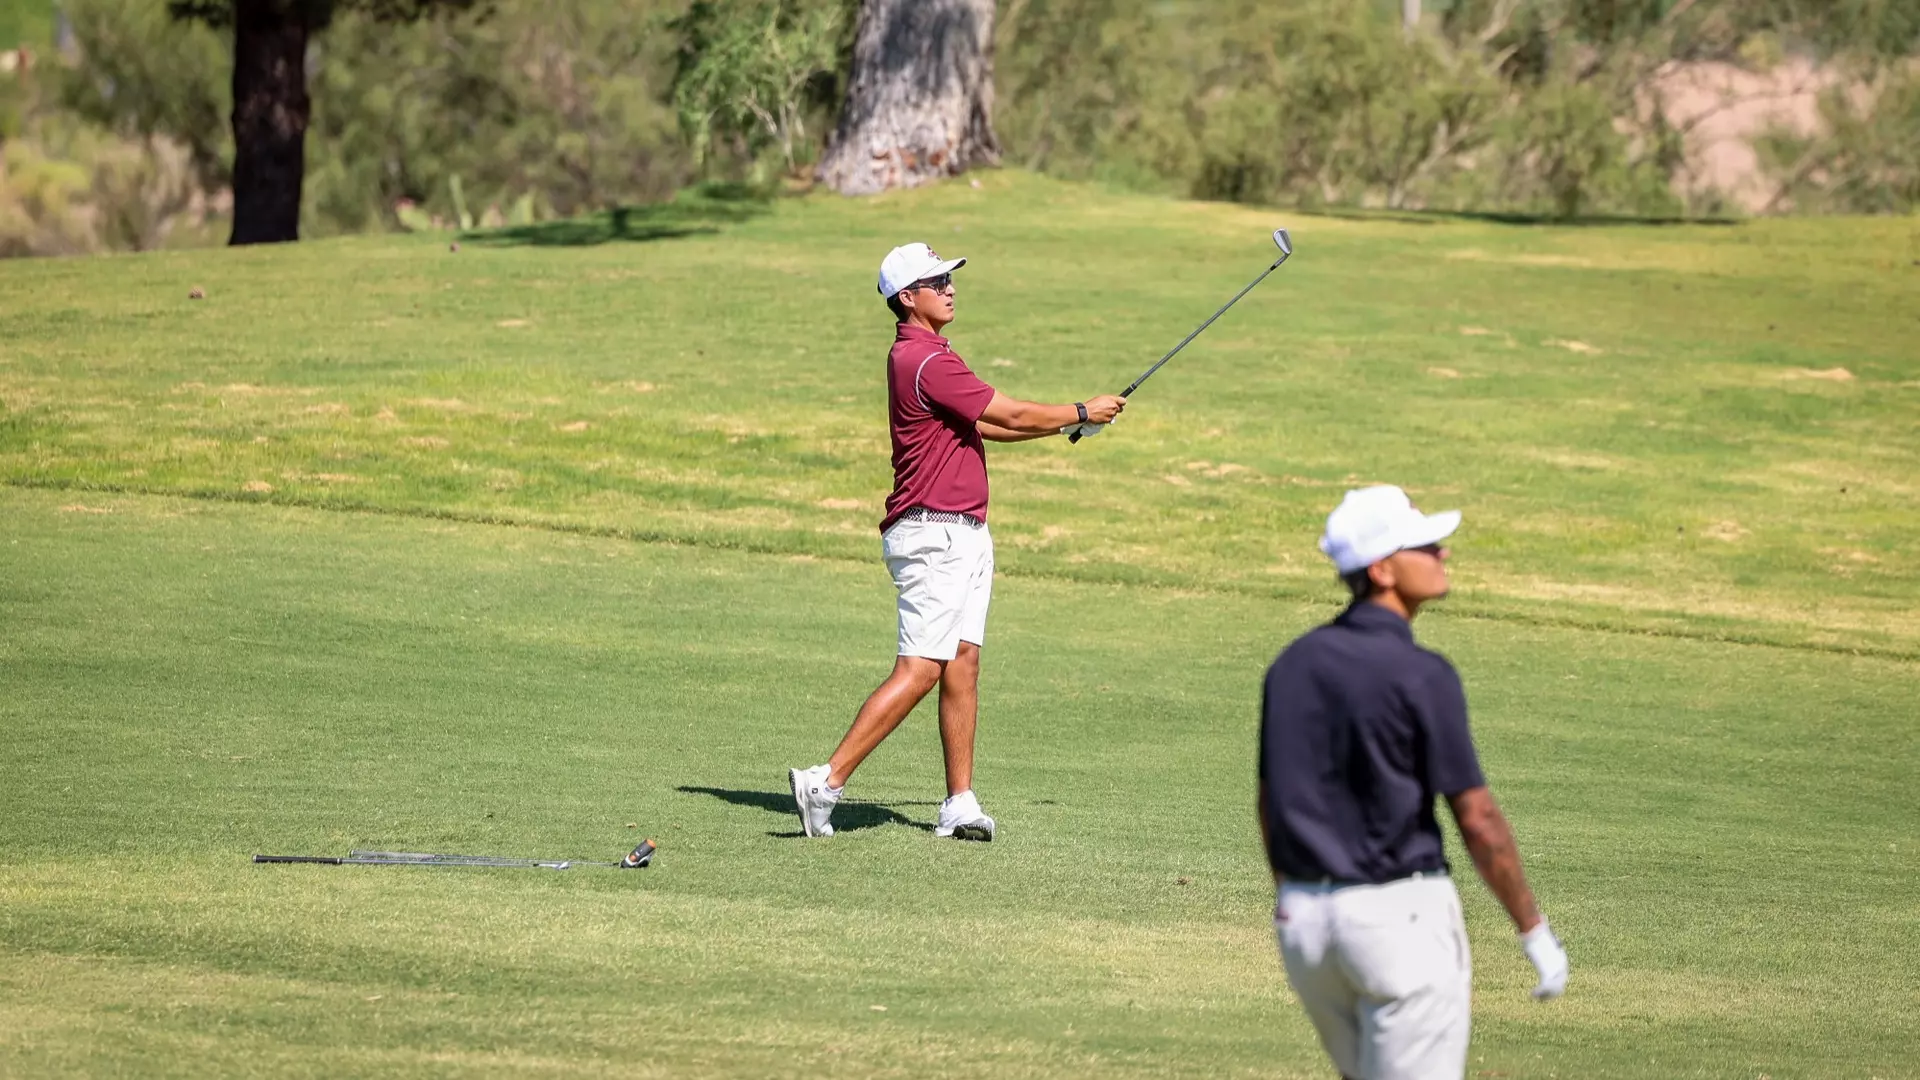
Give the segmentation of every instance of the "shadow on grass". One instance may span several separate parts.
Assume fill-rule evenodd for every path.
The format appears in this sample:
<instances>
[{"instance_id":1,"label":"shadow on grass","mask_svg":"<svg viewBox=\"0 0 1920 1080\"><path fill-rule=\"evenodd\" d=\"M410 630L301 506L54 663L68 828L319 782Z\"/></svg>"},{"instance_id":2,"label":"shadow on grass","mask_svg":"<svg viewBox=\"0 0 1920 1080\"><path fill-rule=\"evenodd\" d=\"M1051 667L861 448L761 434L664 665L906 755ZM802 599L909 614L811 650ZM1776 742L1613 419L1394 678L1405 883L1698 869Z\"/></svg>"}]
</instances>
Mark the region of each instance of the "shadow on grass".
<instances>
[{"instance_id":1,"label":"shadow on grass","mask_svg":"<svg viewBox=\"0 0 1920 1080\"><path fill-rule=\"evenodd\" d=\"M915 821L887 805L857 800L841 800L833 814L833 825L836 832L846 832L895 824L930 832L934 827L933 823ZM728 789L700 786L681 785L676 789L684 793L709 795L738 806L762 809L792 820L797 816L792 794L786 791L774 792ZM804 835L799 829L790 831L770 832L770 836L789 838ZM894 805L907 806L938 806L936 802L902 802Z\"/></svg>"},{"instance_id":2,"label":"shadow on grass","mask_svg":"<svg viewBox=\"0 0 1920 1080\"><path fill-rule=\"evenodd\" d=\"M591 246L612 242L641 242L720 233L725 226L738 224L771 211L773 196L742 184L707 184L681 192L668 202L617 208L581 218L473 232L461 236L464 241L487 246Z\"/></svg>"}]
</instances>

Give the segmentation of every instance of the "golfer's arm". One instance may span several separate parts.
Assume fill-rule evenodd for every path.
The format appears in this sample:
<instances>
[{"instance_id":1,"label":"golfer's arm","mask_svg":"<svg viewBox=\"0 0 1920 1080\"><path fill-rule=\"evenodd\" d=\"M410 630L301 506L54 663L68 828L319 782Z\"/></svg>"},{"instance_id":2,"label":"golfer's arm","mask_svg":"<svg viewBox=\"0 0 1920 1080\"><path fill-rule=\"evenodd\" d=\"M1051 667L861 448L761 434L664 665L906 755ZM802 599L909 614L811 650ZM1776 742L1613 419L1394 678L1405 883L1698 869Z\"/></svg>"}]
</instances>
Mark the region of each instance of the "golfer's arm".
<instances>
[{"instance_id":1,"label":"golfer's arm","mask_svg":"<svg viewBox=\"0 0 1920 1080\"><path fill-rule=\"evenodd\" d=\"M1057 428L1041 432L1022 432L992 424L981 420L976 426L982 438L991 441L1012 443L1043 438L1060 433Z\"/></svg>"},{"instance_id":2,"label":"golfer's arm","mask_svg":"<svg viewBox=\"0 0 1920 1080\"><path fill-rule=\"evenodd\" d=\"M1527 883L1511 828L1487 787L1480 786L1447 797L1466 846L1482 879L1507 911L1519 932L1526 933L1542 920L1535 899Z\"/></svg>"},{"instance_id":3,"label":"golfer's arm","mask_svg":"<svg viewBox=\"0 0 1920 1080\"><path fill-rule=\"evenodd\" d=\"M1023 437L1039 437L1057 433L1062 427L1079 422L1078 410L1072 405L1049 405L1013 399L996 392L979 418L984 438L988 426Z\"/></svg>"}]
</instances>

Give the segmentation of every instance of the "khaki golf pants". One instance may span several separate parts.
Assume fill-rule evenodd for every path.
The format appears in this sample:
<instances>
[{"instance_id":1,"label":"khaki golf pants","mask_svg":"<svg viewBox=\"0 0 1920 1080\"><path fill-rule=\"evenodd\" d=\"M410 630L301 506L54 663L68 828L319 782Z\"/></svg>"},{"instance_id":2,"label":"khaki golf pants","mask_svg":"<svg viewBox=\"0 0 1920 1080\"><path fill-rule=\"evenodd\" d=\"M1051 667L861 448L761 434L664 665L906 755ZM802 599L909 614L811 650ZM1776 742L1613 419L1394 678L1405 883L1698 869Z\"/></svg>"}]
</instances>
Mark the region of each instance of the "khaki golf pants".
<instances>
[{"instance_id":1,"label":"khaki golf pants","mask_svg":"<svg viewBox=\"0 0 1920 1080\"><path fill-rule=\"evenodd\" d=\"M1470 1028L1470 956L1458 894L1448 876L1428 874L1379 885L1342 885L1286 882L1279 892L1274 925L1288 979L1306 1010L1335 1066L1350 1080L1457 1080L1464 1075Z\"/></svg>"}]
</instances>

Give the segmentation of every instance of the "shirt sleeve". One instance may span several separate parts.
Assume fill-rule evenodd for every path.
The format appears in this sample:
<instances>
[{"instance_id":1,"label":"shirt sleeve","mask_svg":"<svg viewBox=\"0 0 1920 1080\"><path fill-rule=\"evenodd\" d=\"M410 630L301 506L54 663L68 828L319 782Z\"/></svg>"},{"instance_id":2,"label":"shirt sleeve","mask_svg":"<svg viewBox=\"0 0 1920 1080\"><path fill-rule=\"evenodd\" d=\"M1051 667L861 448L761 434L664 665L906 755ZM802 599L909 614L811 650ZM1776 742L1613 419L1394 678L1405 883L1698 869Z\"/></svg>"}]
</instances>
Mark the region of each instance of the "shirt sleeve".
<instances>
[{"instance_id":1,"label":"shirt sleeve","mask_svg":"<svg viewBox=\"0 0 1920 1080\"><path fill-rule=\"evenodd\" d=\"M1478 761L1469 726L1463 686L1455 669L1445 659L1435 656L1433 670L1420 689L1419 714L1424 731L1427 755L1426 775L1432 790L1444 796L1451 796L1486 784Z\"/></svg>"},{"instance_id":2,"label":"shirt sleeve","mask_svg":"<svg viewBox=\"0 0 1920 1080\"><path fill-rule=\"evenodd\" d=\"M970 424L977 422L995 394L994 389L976 376L958 356L949 351L943 351L932 356L919 367L916 378L918 393L932 407L948 413Z\"/></svg>"}]
</instances>

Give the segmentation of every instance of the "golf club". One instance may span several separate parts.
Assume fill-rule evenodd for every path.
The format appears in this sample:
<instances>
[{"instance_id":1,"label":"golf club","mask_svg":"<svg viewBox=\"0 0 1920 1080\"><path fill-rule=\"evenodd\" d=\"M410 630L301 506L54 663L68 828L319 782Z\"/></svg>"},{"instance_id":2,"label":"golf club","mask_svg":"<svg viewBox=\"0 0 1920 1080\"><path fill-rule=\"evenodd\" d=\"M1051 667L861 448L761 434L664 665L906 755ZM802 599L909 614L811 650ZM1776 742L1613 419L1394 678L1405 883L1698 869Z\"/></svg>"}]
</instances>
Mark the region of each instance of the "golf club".
<instances>
[{"instance_id":1,"label":"golf club","mask_svg":"<svg viewBox=\"0 0 1920 1080\"><path fill-rule=\"evenodd\" d=\"M478 855L353 850L345 857L319 856L253 855L254 863L296 863L338 865L383 865L522 868L533 867L562 870L578 867L597 867L631 869L646 868L651 862L657 846L648 839L618 862L518 858Z\"/></svg>"},{"instance_id":2,"label":"golf club","mask_svg":"<svg viewBox=\"0 0 1920 1080\"><path fill-rule=\"evenodd\" d=\"M1117 396L1124 398L1130 397L1144 382L1183 348L1283 263L1290 256L1292 249L1289 232L1283 228L1274 231L1272 239L1281 253L1279 258L1249 284L1237 293L1204 322L1184 338L1164 356L1145 371ZM1077 443L1082 436L1077 430L1069 439L1070 443Z\"/></svg>"}]
</instances>

